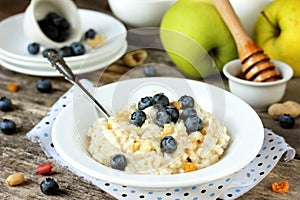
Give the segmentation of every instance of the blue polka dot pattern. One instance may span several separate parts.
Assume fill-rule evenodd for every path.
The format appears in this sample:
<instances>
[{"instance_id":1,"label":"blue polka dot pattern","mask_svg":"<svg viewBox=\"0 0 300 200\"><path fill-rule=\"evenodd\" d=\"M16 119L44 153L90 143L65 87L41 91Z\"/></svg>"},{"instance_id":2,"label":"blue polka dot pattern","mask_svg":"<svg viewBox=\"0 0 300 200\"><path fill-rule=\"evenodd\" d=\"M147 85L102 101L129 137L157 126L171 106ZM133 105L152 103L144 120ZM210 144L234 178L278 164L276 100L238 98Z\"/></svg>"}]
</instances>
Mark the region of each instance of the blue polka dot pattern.
<instances>
[{"instance_id":1,"label":"blue polka dot pattern","mask_svg":"<svg viewBox=\"0 0 300 200\"><path fill-rule=\"evenodd\" d=\"M265 129L265 135L264 144L261 150L253 161L246 166L243 170L239 172L233 184L236 187L228 188L226 192L219 197L225 199L235 199L239 197L248 191L256 185L274 168L280 157L286 152L284 159L289 160L295 157L295 150L285 143L284 139L271 131L272 130Z\"/></svg>"},{"instance_id":2,"label":"blue polka dot pattern","mask_svg":"<svg viewBox=\"0 0 300 200\"><path fill-rule=\"evenodd\" d=\"M50 112L26 135L31 141L40 143L42 149L46 154L48 156L53 158L60 164L66 167L74 173L83 177L114 197L121 200L135 199L160 200L186 200L184 199L198 200L202 199L209 200L214 200L218 198L226 200L231 199L235 199L247 192L257 184L271 171L285 152L284 160L287 161L291 159L295 156L295 150L287 144L285 142L283 138L277 135L270 130L265 129L265 138L263 146L258 155L246 166L235 174L208 183L182 188L171 188L167 191L163 190L159 190L147 191L136 188L127 187L104 182L85 175L79 172L67 164L57 153L53 147L51 136L51 128L56 117L68 104L72 102L73 98L74 86L68 91L52 106ZM83 84L85 83L92 84L86 80L81 80Z\"/></svg>"}]
</instances>

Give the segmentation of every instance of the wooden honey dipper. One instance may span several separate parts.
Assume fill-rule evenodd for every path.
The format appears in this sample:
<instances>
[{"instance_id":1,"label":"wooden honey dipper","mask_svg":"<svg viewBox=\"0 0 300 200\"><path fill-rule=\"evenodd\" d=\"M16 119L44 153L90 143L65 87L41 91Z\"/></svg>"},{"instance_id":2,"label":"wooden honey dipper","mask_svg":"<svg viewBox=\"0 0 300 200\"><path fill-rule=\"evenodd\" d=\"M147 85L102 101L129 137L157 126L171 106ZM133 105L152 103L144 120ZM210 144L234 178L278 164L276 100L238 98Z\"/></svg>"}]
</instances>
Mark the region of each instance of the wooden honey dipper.
<instances>
[{"instance_id":1,"label":"wooden honey dipper","mask_svg":"<svg viewBox=\"0 0 300 200\"><path fill-rule=\"evenodd\" d=\"M281 78L280 73L276 70L273 62L271 62L269 57L263 51L247 34L228 0L213 0L216 8L220 14L231 33L234 39L237 46L239 56L242 66L242 73L245 79L250 81L261 82L275 81Z\"/></svg>"}]
</instances>

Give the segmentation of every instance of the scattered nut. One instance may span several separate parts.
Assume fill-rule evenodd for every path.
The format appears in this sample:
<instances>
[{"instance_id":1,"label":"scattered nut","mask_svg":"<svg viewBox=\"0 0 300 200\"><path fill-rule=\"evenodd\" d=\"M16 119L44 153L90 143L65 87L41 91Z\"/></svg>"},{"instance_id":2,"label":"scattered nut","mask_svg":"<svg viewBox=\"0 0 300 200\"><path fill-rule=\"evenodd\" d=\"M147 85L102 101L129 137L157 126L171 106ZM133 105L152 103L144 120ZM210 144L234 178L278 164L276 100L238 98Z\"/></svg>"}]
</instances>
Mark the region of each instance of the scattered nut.
<instances>
[{"instance_id":1,"label":"scattered nut","mask_svg":"<svg viewBox=\"0 0 300 200\"><path fill-rule=\"evenodd\" d=\"M14 186L22 184L25 180L24 175L21 173L17 173L10 175L6 180L6 184L10 186Z\"/></svg>"},{"instance_id":2,"label":"scattered nut","mask_svg":"<svg viewBox=\"0 0 300 200\"><path fill-rule=\"evenodd\" d=\"M108 122L107 127L109 130L112 130L112 125L109 123Z\"/></svg>"},{"instance_id":3,"label":"scattered nut","mask_svg":"<svg viewBox=\"0 0 300 200\"><path fill-rule=\"evenodd\" d=\"M107 71L115 73L122 74L126 73L128 70L128 68L126 66L119 64L114 63L112 64L107 67Z\"/></svg>"},{"instance_id":4,"label":"scattered nut","mask_svg":"<svg viewBox=\"0 0 300 200\"><path fill-rule=\"evenodd\" d=\"M196 165L191 162L186 162L183 166L184 173L185 172L189 172L193 171L198 170L198 167Z\"/></svg>"},{"instance_id":5,"label":"scattered nut","mask_svg":"<svg viewBox=\"0 0 300 200\"><path fill-rule=\"evenodd\" d=\"M166 136L168 136L172 134L174 130L173 126L170 124L164 124L164 128L163 129L160 138L161 136L161 139L165 137Z\"/></svg>"},{"instance_id":6,"label":"scattered nut","mask_svg":"<svg viewBox=\"0 0 300 200\"><path fill-rule=\"evenodd\" d=\"M140 149L141 145L141 142L135 142L131 144L130 147L131 151L134 152Z\"/></svg>"},{"instance_id":7,"label":"scattered nut","mask_svg":"<svg viewBox=\"0 0 300 200\"><path fill-rule=\"evenodd\" d=\"M96 34L93 39L89 38L86 39L86 43L93 48L97 48L103 45L107 39L106 36L98 34Z\"/></svg>"},{"instance_id":8,"label":"scattered nut","mask_svg":"<svg viewBox=\"0 0 300 200\"><path fill-rule=\"evenodd\" d=\"M147 51L142 49L138 49L140 50L135 50L127 53L127 54L124 55L123 60L124 64L130 67L133 67L143 64L146 59L147 59L148 55Z\"/></svg>"},{"instance_id":9,"label":"scattered nut","mask_svg":"<svg viewBox=\"0 0 300 200\"><path fill-rule=\"evenodd\" d=\"M283 103L276 103L271 105L268 109L268 114L274 118L274 119L278 120L281 115L285 114L289 114L295 118L299 116L300 114L300 104L296 102L292 101L287 101Z\"/></svg>"},{"instance_id":10,"label":"scattered nut","mask_svg":"<svg viewBox=\"0 0 300 200\"><path fill-rule=\"evenodd\" d=\"M36 169L36 172L43 175L47 175L52 173L52 167L53 169L52 162L46 162L48 163L43 163L39 165Z\"/></svg>"},{"instance_id":11,"label":"scattered nut","mask_svg":"<svg viewBox=\"0 0 300 200\"><path fill-rule=\"evenodd\" d=\"M180 111L182 104L181 106L181 102L177 101L173 101L175 102L170 102L170 105L176 107L178 111L179 109Z\"/></svg>"},{"instance_id":12,"label":"scattered nut","mask_svg":"<svg viewBox=\"0 0 300 200\"><path fill-rule=\"evenodd\" d=\"M7 85L7 90L11 92L17 92L19 88L17 84L13 82L9 82Z\"/></svg>"}]
</instances>

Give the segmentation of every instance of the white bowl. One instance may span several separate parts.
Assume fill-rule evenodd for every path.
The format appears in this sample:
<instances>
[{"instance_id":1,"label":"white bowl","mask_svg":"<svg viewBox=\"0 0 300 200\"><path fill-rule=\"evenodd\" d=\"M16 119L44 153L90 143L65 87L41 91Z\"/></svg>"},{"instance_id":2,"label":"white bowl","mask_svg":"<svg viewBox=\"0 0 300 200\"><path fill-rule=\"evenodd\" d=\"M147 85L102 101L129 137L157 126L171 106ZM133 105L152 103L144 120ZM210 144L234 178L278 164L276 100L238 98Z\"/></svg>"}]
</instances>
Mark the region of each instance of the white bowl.
<instances>
[{"instance_id":1,"label":"white bowl","mask_svg":"<svg viewBox=\"0 0 300 200\"><path fill-rule=\"evenodd\" d=\"M81 22L79 12L76 6L73 1L69 0L31 0L31 2L25 11L23 25L23 29L25 34L28 39L28 43L32 42L36 42L48 48L57 48L69 45L73 42L80 41L81 35L82 37ZM62 42L56 42L47 37L40 28L38 21L44 18L49 12L55 12L66 19L70 25L70 37L66 41Z\"/></svg>"},{"instance_id":2,"label":"white bowl","mask_svg":"<svg viewBox=\"0 0 300 200\"><path fill-rule=\"evenodd\" d=\"M92 158L86 151L86 146L88 142L87 133L89 127L97 118L94 106L81 94L79 90L74 92L73 103L69 104L59 115L54 122L52 132L52 139L55 149L64 160L78 171L97 179L111 183L145 189L161 189L182 188L210 183L233 174L244 167L253 160L263 145L264 131L262 123L256 112L247 104L227 91L211 85L202 82L177 78L170 78L157 77L153 78L142 78L127 80L106 85L95 89L95 97L111 112L113 108L118 109L134 102L138 102L141 98L159 91L164 93L171 99L178 99L183 94L192 95L199 104L206 110L210 112L228 127L231 137L230 144L221 160L214 164L206 168L192 172L172 175L150 175L134 174L112 169L101 164ZM241 111L243 111L243 115L238 115Z\"/></svg>"},{"instance_id":3,"label":"white bowl","mask_svg":"<svg viewBox=\"0 0 300 200\"><path fill-rule=\"evenodd\" d=\"M291 67L285 63L278 61L273 60L274 63L277 69L280 73L282 77L282 79L276 81L270 82L256 82L244 80L236 76L241 73L242 66L239 59L236 59L225 64L223 70L224 75L228 78L229 88L230 91L253 107L254 109L261 110L267 109L268 106L281 100L285 93L288 80L292 79L293 71Z\"/></svg>"},{"instance_id":4,"label":"white bowl","mask_svg":"<svg viewBox=\"0 0 300 200\"><path fill-rule=\"evenodd\" d=\"M159 27L162 18L165 13L177 0L108 0L109 5L114 15L122 21L127 24L136 27Z\"/></svg>"}]
</instances>

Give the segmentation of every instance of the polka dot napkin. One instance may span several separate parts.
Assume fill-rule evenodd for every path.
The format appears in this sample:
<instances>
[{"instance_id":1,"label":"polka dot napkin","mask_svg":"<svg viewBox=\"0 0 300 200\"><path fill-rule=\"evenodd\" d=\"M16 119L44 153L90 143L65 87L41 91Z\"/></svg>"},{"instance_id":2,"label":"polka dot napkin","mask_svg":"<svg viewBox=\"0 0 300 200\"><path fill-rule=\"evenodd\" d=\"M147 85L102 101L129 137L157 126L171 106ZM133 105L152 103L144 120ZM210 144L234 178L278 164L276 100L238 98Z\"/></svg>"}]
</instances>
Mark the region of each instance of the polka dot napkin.
<instances>
[{"instance_id":1,"label":"polka dot napkin","mask_svg":"<svg viewBox=\"0 0 300 200\"><path fill-rule=\"evenodd\" d=\"M74 87L72 87L54 104L48 113L27 135L29 140L35 143L39 143L42 149L47 156L57 161L61 165L66 167L74 173L85 178L86 180L91 182L103 190L109 193L117 199L137 199L158 200L171 199L175 200L186 199L196 200L205 199L236 199L248 191L261 181L275 166L281 158L286 162L294 158L295 154L295 150L286 143L283 138L277 135L269 129L265 129L265 137L263 146L255 158L245 167L236 173L232 175L213 182L188 188L174 188L164 191L147 191L113 184L101 181L85 175L75 169L63 160L56 151L52 143L51 136L51 129L57 115L72 101L73 97ZM89 82L86 80L81 80L84 82Z\"/></svg>"}]
</instances>

